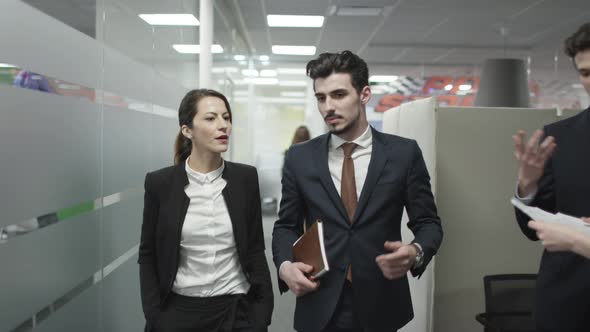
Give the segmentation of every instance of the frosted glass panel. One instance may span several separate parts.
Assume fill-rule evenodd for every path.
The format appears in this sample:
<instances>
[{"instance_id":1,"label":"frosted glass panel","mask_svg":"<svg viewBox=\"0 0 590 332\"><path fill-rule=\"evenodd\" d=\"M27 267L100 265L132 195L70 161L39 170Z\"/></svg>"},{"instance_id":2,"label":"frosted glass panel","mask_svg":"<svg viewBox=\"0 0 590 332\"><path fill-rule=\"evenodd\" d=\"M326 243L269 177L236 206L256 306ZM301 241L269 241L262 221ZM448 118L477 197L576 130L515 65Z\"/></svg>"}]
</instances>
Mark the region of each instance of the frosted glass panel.
<instances>
[{"instance_id":1,"label":"frosted glass panel","mask_svg":"<svg viewBox=\"0 0 590 332\"><path fill-rule=\"evenodd\" d=\"M2 0L0 4L0 30L19 32L0 34L0 127L0 212L0 262L3 268L0 277L0 331L23 331L34 326L36 331L140 331L144 323L140 302L137 254L143 205L143 181L147 172L172 164L174 139L178 130L177 107L188 88L196 88L197 55L181 55L171 48L178 35L194 43L195 28L177 27L152 27L138 17L137 13L195 11L197 3L149 1L80 0L76 1Z\"/></svg>"}]
</instances>

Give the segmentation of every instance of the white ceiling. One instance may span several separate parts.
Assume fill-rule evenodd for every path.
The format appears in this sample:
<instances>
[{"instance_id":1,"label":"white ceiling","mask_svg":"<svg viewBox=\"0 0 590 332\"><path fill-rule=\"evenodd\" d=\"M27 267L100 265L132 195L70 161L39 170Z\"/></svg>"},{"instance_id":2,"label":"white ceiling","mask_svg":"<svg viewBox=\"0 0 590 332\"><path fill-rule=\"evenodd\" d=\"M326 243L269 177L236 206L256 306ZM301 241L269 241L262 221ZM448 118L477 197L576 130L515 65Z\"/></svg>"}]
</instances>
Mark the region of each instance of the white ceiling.
<instances>
[{"instance_id":1,"label":"white ceiling","mask_svg":"<svg viewBox=\"0 0 590 332\"><path fill-rule=\"evenodd\" d=\"M240 66L233 58L234 54L252 55L256 60L259 55L270 55L271 68L289 66L303 68L311 56L272 55L271 44L317 46L317 53L349 49L357 53L367 61L372 73L418 76L445 74L477 74L480 66L486 58L501 57L515 57L530 60L532 76L572 77L571 64L562 51L563 39L575 31L578 26L590 20L590 0L215 0L214 42L222 44L226 53L214 56L215 66ZM151 27L137 18L137 13L157 13L192 12L198 17L198 0L100 0L97 8L105 8L106 17L103 37L106 43L141 61L148 63L194 61L196 56L177 54L170 46L175 43L198 43L198 27ZM382 15L370 17L354 16L327 16L323 28L271 28L266 25L266 14L325 15L333 5L337 8L351 6L383 8ZM95 10L97 0L53 0L51 5L41 0L25 0L39 7L50 7L47 11L80 30L88 29L88 19L80 19L80 13ZM507 32L504 38L500 32L502 27ZM258 60L254 62L256 67L263 67Z\"/></svg>"}]
</instances>

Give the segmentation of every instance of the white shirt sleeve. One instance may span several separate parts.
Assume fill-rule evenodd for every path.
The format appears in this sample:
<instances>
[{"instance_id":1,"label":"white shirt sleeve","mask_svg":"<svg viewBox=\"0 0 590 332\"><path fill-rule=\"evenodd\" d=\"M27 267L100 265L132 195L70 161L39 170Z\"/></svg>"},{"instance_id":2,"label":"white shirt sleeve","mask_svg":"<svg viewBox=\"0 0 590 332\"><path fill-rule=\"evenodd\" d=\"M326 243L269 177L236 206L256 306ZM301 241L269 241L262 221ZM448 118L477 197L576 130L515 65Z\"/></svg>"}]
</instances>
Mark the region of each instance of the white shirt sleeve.
<instances>
[{"instance_id":1,"label":"white shirt sleeve","mask_svg":"<svg viewBox=\"0 0 590 332\"><path fill-rule=\"evenodd\" d=\"M518 191L518 185L519 185L518 181L517 181L515 189L515 198L519 200L521 202L526 205L530 205L536 196L537 192L538 192L538 188L534 188L536 189L528 195L524 197L519 196Z\"/></svg>"}]
</instances>

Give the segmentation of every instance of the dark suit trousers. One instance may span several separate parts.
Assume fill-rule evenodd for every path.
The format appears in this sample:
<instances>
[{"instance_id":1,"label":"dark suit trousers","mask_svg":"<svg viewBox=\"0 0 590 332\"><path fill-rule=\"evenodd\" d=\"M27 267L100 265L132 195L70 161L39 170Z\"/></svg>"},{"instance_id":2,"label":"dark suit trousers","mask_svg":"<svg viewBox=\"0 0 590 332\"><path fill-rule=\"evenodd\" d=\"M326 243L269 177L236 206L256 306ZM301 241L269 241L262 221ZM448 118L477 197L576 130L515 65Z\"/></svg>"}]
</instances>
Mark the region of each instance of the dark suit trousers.
<instances>
[{"instance_id":1,"label":"dark suit trousers","mask_svg":"<svg viewBox=\"0 0 590 332\"><path fill-rule=\"evenodd\" d=\"M249 308L245 295L226 295L204 298L189 297L171 293L165 307L158 318L156 323L155 332L243 332L250 332L254 331L248 316Z\"/></svg>"},{"instance_id":2,"label":"dark suit trousers","mask_svg":"<svg viewBox=\"0 0 590 332\"><path fill-rule=\"evenodd\" d=\"M326 327L322 332L364 332L355 310L354 307L352 284L346 279L336 308L331 319Z\"/></svg>"}]
</instances>

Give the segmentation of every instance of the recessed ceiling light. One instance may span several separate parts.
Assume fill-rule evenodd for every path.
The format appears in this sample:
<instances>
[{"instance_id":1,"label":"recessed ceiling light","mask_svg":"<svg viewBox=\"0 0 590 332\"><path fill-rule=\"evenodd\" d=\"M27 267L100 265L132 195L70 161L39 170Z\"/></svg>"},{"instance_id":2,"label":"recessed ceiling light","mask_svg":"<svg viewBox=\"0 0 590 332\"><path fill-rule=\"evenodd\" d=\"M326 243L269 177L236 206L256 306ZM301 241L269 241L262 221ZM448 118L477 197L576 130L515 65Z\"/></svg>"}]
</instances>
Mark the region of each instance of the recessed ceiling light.
<instances>
[{"instance_id":1,"label":"recessed ceiling light","mask_svg":"<svg viewBox=\"0 0 590 332\"><path fill-rule=\"evenodd\" d=\"M462 91L467 91L472 89L472 85L470 84L461 84L463 85L459 85L459 90Z\"/></svg>"},{"instance_id":2,"label":"recessed ceiling light","mask_svg":"<svg viewBox=\"0 0 590 332\"><path fill-rule=\"evenodd\" d=\"M573 85L572 83L572 88L579 89L583 88L583 85L579 83L574 83Z\"/></svg>"},{"instance_id":3,"label":"recessed ceiling light","mask_svg":"<svg viewBox=\"0 0 590 332\"><path fill-rule=\"evenodd\" d=\"M374 75L369 78L370 83L371 82L375 82L382 83L393 82L397 80L398 78L398 76L394 75Z\"/></svg>"},{"instance_id":4,"label":"recessed ceiling light","mask_svg":"<svg viewBox=\"0 0 590 332\"><path fill-rule=\"evenodd\" d=\"M268 61L264 61L260 63L264 66L267 66L271 63Z\"/></svg>"},{"instance_id":5,"label":"recessed ceiling light","mask_svg":"<svg viewBox=\"0 0 590 332\"><path fill-rule=\"evenodd\" d=\"M304 92L294 91L281 91L280 94L283 97L305 97L305 93Z\"/></svg>"},{"instance_id":6,"label":"recessed ceiling light","mask_svg":"<svg viewBox=\"0 0 590 332\"><path fill-rule=\"evenodd\" d=\"M277 72L280 74L293 75L305 75L306 73L306 69L304 68L277 68Z\"/></svg>"},{"instance_id":7,"label":"recessed ceiling light","mask_svg":"<svg viewBox=\"0 0 590 332\"><path fill-rule=\"evenodd\" d=\"M177 52L184 54L199 54L200 52L200 45L192 44L174 44L173 47ZM211 45L211 52L215 54L222 53L223 53L223 48L218 44L213 44L215 45Z\"/></svg>"},{"instance_id":8,"label":"recessed ceiling light","mask_svg":"<svg viewBox=\"0 0 590 332\"><path fill-rule=\"evenodd\" d=\"M316 51L316 46L306 46L284 45L273 45L272 50L273 54L290 55L315 55Z\"/></svg>"},{"instance_id":9,"label":"recessed ceiling light","mask_svg":"<svg viewBox=\"0 0 590 332\"><path fill-rule=\"evenodd\" d=\"M260 71L260 76L265 77L276 77L277 75L277 71L275 70L269 69L265 69Z\"/></svg>"},{"instance_id":10,"label":"recessed ceiling light","mask_svg":"<svg viewBox=\"0 0 590 332\"><path fill-rule=\"evenodd\" d=\"M259 60L262 61L269 61L270 57L267 55L261 55L260 57L259 55Z\"/></svg>"},{"instance_id":11,"label":"recessed ceiling light","mask_svg":"<svg viewBox=\"0 0 590 332\"><path fill-rule=\"evenodd\" d=\"M238 91L234 91L233 94L235 96L248 96L249 94L250 93L246 90L236 90Z\"/></svg>"},{"instance_id":12,"label":"recessed ceiling light","mask_svg":"<svg viewBox=\"0 0 590 332\"><path fill-rule=\"evenodd\" d=\"M444 88L445 91L450 91L453 87L453 85L451 84L447 84Z\"/></svg>"},{"instance_id":13,"label":"recessed ceiling light","mask_svg":"<svg viewBox=\"0 0 590 332\"><path fill-rule=\"evenodd\" d=\"M251 83L255 85L277 85L278 81L278 79L276 78L262 78L258 77L256 78L247 78L243 81L246 83Z\"/></svg>"},{"instance_id":14,"label":"recessed ceiling light","mask_svg":"<svg viewBox=\"0 0 590 332\"><path fill-rule=\"evenodd\" d=\"M280 86L290 86L299 87L303 87L307 86L308 82L306 81L294 81L282 80L277 84Z\"/></svg>"},{"instance_id":15,"label":"recessed ceiling light","mask_svg":"<svg viewBox=\"0 0 590 332\"><path fill-rule=\"evenodd\" d=\"M383 8L377 7L354 6L348 7L340 7L337 11L336 15L339 16L379 16Z\"/></svg>"},{"instance_id":16,"label":"recessed ceiling light","mask_svg":"<svg viewBox=\"0 0 590 332\"><path fill-rule=\"evenodd\" d=\"M259 72L257 70L253 69L243 69L241 72L243 76L252 77L257 77L259 76Z\"/></svg>"},{"instance_id":17,"label":"recessed ceiling light","mask_svg":"<svg viewBox=\"0 0 590 332\"><path fill-rule=\"evenodd\" d=\"M198 20L194 15L190 14L139 14L139 17L151 25L179 26L198 26L201 24Z\"/></svg>"},{"instance_id":18,"label":"recessed ceiling light","mask_svg":"<svg viewBox=\"0 0 590 332\"><path fill-rule=\"evenodd\" d=\"M212 68L212 73L217 73L215 74L224 73L236 73L238 72L238 68L234 67L216 67Z\"/></svg>"},{"instance_id":19,"label":"recessed ceiling light","mask_svg":"<svg viewBox=\"0 0 590 332\"><path fill-rule=\"evenodd\" d=\"M247 58L243 55L234 55L234 60L238 61L242 61L246 59Z\"/></svg>"},{"instance_id":20,"label":"recessed ceiling light","mask_svg":"<svg viewBox=\"0 0 590 332\"><path fill-rule=\"evenodd\" d=\"M324 16L298 15L267 15L267 23L269 27L310 27L315 28L322 27L324 22Z\"/></svg>"}]
</instances>

